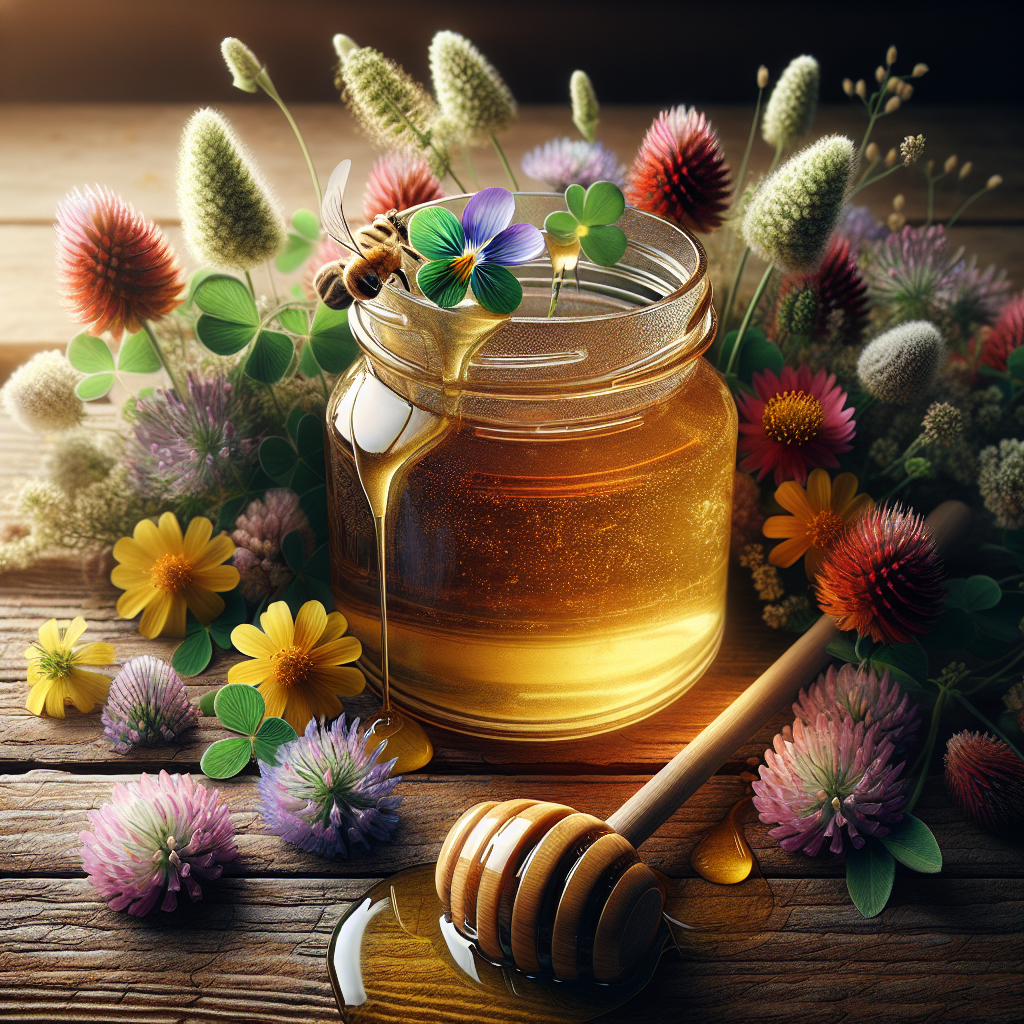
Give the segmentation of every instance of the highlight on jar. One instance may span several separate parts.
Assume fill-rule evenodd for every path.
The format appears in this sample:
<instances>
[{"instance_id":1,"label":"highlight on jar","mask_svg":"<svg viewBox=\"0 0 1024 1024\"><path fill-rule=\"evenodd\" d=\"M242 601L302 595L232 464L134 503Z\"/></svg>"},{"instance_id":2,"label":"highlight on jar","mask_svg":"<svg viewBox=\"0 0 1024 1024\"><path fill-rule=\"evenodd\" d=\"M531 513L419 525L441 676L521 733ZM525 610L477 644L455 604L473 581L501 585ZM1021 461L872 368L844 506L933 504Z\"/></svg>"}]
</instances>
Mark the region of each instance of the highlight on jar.
<instances>
[{"instance_id":1,"label":"highlight on jar","mask_svg":"<svg viewBox=\"0 0 1024 1024\"><path fill-rule=\"evenodd\" d=\"M510 193L497 187L375 219L371 238L351 240L340 197L348 169L342 164L325 193L323 224L340 240L363 246L373 298L337 284L338 268L324 267L316 281L324 301L351 305L348 321L362 353L335 386L326 414L331 573L334 600L363 646L362 669L383 698L382 721L370 723L406 772L430 759L429 742L409 717L477 736L517 740L561 740L599 734L639 721L679 698L704 673L717 653L723 631L737 415L726 381L702 356L715 338L716 320L705 252L689 231L627 206L614 183L570 187L564 195ZM391 253L391 262L374 270L370 243Z\"/></svg>"}]
</instances>

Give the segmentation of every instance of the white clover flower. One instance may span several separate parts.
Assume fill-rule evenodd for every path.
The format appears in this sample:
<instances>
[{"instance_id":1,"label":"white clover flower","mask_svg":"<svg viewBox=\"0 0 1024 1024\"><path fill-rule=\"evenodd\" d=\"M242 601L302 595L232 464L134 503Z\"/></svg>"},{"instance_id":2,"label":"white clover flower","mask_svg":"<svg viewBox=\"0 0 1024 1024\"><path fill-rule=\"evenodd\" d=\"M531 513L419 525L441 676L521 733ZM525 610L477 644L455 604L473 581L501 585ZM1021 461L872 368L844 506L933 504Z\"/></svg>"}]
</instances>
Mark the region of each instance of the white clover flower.
<instances>
[{"instance_id":1,"label":"white clover flower","mask_svg":"<svg viewBox=\"0 0 1024 1024\"><path fill-rule=\"evenodd\" d=\"M26 429L38 433L69 430L79 425L84 415L83 404L75 393L75 386L83 376L72 367L61 352L54 350L38 353L13 373L0 391L0 403L9 414Z\"/></svg>"}]
</instances>

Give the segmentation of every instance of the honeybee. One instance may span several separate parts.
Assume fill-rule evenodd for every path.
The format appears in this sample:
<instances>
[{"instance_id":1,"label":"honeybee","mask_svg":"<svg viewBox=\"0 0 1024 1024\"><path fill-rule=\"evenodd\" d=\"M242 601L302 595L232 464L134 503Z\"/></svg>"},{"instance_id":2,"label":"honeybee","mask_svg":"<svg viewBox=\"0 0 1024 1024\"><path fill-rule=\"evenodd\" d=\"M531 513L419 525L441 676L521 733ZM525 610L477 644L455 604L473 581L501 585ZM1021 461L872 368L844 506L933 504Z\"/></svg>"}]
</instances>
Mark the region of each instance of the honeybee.
<instances>
[{"instance_id":1,"label":"honeybee","mask_svg":"<svg viewBox=\"0 0 1024 1024\"><path fill-rule=\"evenodd\" d=\"M332 261L321 268L314 277L314 287L325 305L333 309L344 309L354 301L366 301L375 298L392 275L399 277L405 288L409 290L409 281L402 267L403 251L419 259L408 243L408 232L394 210L376 216L370 224L351 233L343 208L343 194L351 166L351 160L344 160L336 167L328 183L321 208L322 220L329 235L341 245L352 250L354 255L347 260Z\"/></svg>"}]
</instances>

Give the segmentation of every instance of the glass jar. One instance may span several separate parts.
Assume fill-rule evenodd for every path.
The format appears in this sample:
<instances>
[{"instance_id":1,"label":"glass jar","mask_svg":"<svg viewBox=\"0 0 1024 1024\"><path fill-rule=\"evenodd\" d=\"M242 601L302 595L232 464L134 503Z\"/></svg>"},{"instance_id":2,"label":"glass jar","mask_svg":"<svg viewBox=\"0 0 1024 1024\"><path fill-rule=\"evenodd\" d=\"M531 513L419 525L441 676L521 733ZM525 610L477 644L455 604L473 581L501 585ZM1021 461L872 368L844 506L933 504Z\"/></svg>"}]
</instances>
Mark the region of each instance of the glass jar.
<instances>
[{"instance_id":1,"label":"glass jar","mask_svg":"<svg viewBox=\"0 0 1024 1024\"><path fill-rule=\"evenodd\" d=\"M577 284L568 278L554 318L547 318L552 268L547 258L514 269L524 286L524 301L512 318L492 317L474 304L447 311L397 287L385 287L376 301L353 305L349 320L363 354L337 384L327 411L331 571L334 601L365 648L361 664L371 685L379 684L380 627L373 520L354 465L349 420L353 395L367 373L411 405L446 420L445 430L394 484L387 520L387 589L392 698L398 706L426 721L470 734L507 739L552 740L593 735L635 722L673 702L702 675L718 651L723 629L737 415L724 379L700 356L714 338L716 323L704 251L692 235L646 213L628 208L620 222L629 239L627 254L611 269L580 261ZM541 225L548 212L564 208L562 197L519 194L515 219ZM438 201L459 215L466 197Z\"/></svg>"}]
</instances>

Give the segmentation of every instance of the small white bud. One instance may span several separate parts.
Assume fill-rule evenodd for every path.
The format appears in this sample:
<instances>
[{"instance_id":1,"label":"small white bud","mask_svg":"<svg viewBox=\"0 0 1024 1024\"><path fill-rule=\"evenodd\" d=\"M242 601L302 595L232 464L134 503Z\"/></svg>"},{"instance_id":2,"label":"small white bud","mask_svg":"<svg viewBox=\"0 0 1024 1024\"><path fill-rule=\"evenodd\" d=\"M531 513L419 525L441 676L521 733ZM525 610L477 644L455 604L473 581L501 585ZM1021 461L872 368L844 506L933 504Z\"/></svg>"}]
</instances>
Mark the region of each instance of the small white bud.
<instances>
[{"instance_id":1,"label":"small white bud","mask_svg":"<svg viewBox=\"0 0 1024 1024\"><path fill-rule=\"evenodd\" d=\"M886 84L886 90L891 93L897 92L902 84L901 80L896 77L891 77Z\"/></svg>"}]
</instances>

